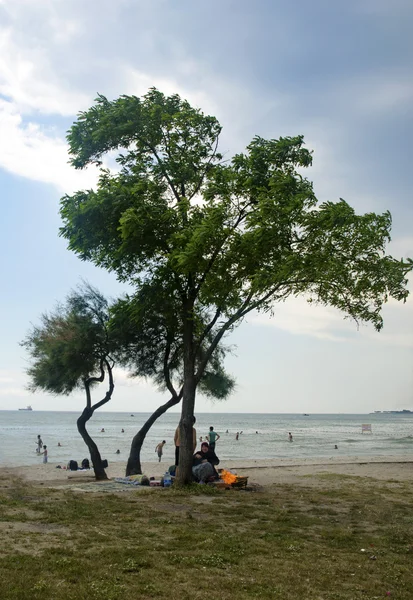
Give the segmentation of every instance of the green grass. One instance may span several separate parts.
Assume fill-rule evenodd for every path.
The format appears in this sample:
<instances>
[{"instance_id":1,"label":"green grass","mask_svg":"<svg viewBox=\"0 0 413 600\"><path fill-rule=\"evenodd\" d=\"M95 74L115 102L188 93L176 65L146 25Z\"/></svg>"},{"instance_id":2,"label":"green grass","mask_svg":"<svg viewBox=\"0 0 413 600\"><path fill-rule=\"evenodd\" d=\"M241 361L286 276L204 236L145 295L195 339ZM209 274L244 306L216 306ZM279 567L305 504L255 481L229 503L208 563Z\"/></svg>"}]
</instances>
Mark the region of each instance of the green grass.
<instances>
[{"instance_id":1,"label":"green grass","mask_svg":"<svg viewBox=\"0 0 413 600\"><path fill-rule=\"evenodd\" d=\"M293 600L371 600L385 597L389 591L392 599L408 600L413 598L413 515L412 511L413 485L409 482L402 483L365 481L361 478L334 478L334 489L329 488L330 478L321 475L319 487L279 485L264 492L219 491L203 486L194 486L190 489L132 491L120 494L77 493L67 490L53 490L0 480L0 599L5 600L130 600L138 598L200 599L210 595L223 600L254 598Z\"/></svg>"}]
</instances>

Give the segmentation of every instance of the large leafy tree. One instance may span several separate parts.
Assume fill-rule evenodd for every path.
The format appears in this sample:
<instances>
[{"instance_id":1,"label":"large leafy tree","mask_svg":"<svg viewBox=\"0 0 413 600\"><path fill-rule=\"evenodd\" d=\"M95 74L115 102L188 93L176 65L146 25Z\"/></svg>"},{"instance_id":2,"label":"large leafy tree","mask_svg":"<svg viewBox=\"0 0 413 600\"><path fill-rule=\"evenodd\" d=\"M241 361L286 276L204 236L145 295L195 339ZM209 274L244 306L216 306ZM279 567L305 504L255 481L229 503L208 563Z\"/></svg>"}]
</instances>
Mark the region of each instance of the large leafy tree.
<instances>
[{"instance_id":1,"label":"large leafy tree","mask_svg":"<svg viewBox=\"0 0 413 600\"><path fill-rule=\"evenodd\" d=\"M106 299L92 286L85 284L82 288L69 294L64 304L59 305L52 313L41 315L40 325L32 327L22 344L28 352L31 362L28 372L31 391L43 390L58 395L67 395L77 389L84 389L86 400L85 408L77 421L78 430L89 450L96 478L100 480L107 479L98 447L86 429L86 424L96 410L107 403L111 399L114 388L113 371L114 362L112 356L114 346L108 329L109 309ZM108 389L104 397L96 403L92 403L92 388L103 381L108 376Z\"/></svg>"},{"instance_id":2,"label":"large leafy tree","mask_svg":"<svg viewBox=\"0 0 413 600\"><path fill-rule=\"evenodd\" d=\"M82 168L91 163L100 165L105 154L117 152L118 172L102 169L97 190L80 191L61 200L62 234L80 257L116 273L119 279L133 283L138 293L143 285L156 286L163 280L173 292L174 304L178 312L183 355L183 375L180 466L179 479L183 484L191 478L192 451L191 430L197 388L212 356L222 338L252 310L271 311L277 303L293 295L302 294L320 303L336 307L355 320L369 322L378 330L382 328L381 308L390 296L401 302L407 298L406 274L412 267L412 261L405 262L386 255L386 245L390 238L391 218L389 213L358 215L345 201L318 203L311 183L302 172L312 164L312 157L301 136L267 140L256 136L244 151L225 163L217 150L221 126L214 117L206 116L176 95L166 97L155 88L142 98L123 96L113 102L99 95L94 106L80 114L67 136L74 168Z\"/></svg>"}]
</instances>

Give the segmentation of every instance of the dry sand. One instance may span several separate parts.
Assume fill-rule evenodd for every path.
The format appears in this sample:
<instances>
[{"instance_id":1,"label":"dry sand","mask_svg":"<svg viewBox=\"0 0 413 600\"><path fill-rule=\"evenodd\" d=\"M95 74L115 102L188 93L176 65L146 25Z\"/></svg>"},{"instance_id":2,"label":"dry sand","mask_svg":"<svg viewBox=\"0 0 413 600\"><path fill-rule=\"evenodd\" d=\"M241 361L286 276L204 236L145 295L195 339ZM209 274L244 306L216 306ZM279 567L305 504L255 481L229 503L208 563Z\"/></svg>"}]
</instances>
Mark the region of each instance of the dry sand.
<instances>
[{"instance_id":1,"label":"dry sand","mask_svg":"<svg viewBox=\"0 0 413 600\"><path fill-rule=\"evenodd\" d=\"M280 460L246 460L221 461L220 467L234 469L240 475L248 476L250 483L266 486L281 484L317 485L322 479L320 475L332 474L352 476L380 480L392 480L396 481L411 480L413 476L413 461L411 455L393 457L338 457L323 459ZM71 472L56 468L56 464L50 463L33 466L17 467L0 467L0 477L9 479L20 478L53 487L63 485L83 483L93 480L93 471ZM143 463L143 472L149 476L161 477L168 465L155 463ZM109 466L107 473L110 478L121 477L125 475L125 463L117 462Z\"/></svg>"}]
</instances>

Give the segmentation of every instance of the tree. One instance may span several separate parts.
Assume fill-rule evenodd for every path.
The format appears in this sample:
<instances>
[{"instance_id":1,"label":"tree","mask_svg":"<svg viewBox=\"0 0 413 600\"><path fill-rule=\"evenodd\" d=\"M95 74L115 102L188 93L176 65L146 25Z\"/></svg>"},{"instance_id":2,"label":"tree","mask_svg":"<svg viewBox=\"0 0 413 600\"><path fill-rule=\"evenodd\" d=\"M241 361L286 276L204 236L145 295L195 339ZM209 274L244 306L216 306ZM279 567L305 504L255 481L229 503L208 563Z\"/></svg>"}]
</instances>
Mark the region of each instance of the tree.
<instances>
[{"instance_id":1,"label":"tree","mask_svg":"<svg viewBox=\"0 0 413 600\"><path fill-rule=\"evenodd\" d=\"M58 306L53 313L41 315L41 324L32 328L22 344L28 352L31 360L31 365L28 370L31 391L43 390L58 395L68 395L76 389L84 388L86 396L86 406L77 421L78 430L89 450L96 478L100 480L107 479L98 447L87 431L86 424L96 410L108 402L111 398L114 390L112 348L108 329L109 311L107 300L92 286L85 284L82 289L72 292L67 298L65 303ZM103 399L92 405L91 392L93 387L104 380L107 373L109 384L108 389Z\"/></svg>"},{"instance_id":2,"label":"tree","mask_svg":"<svg viewBox=\"0 0 413 600\"><path fill-rule=\"evenodd\" d=\"M79 115L68 134L72 166L79 169L93 163L100 165L104 154L117 151L118 172L102 168L97 190L80 191L71 196L64 196L61 201L62 235L68 240L70 248L82 258L116 273L118 279L130 282L137 289L163 281L173 290L181 327L180 334L183 351L183 378L179 482L184 483L191 479L192 452L191 431L197 387L218 344L251 310L272 311L277 303L293 295L304 295L311 300L338 308L349 318L370 323L378 330L382 328L381 307L391 297L403 302L407 296L406 275L412 268L412 261L397 260L384 252L390 238L391 218L389 213L358 215L345 201L318 203L311 183L301 172L312 164L312 153L305 147L302 135L271 140L255 137L244 152L224 163L217 149L221 127L215 118L203 114L176 95L168 97L152 88L142 99L132 96L123 96L113 102L99 95L94 106ZM211 340L205 350L204 343L209 335Z\"/></svg>"},{"instance_id":3,"label":"tree","mask_svg":"<svg viewBox=\"0 0 413 600\"><path fill-rule=\"evenodd\" d=\"M168 391L171 395L170 399L156 409L143 425L133 438L126 468L126 475L138 474L142 473L140 457L141 449L146 436L152 425L170 408L177 405L182 400L182 364L183 352L181 339L179 333L182 326L177 318L172 295L159 283L158 287L143 285L134 297L123 297L115 303L111 310L110 329L112 338L116 345L116 356L119 363L128 369L132 377L150 377L160 389ZM235 383L232 377L224 371L223 362L227 349L220 344L216 349L200 381L200 390L207 396L213 399L223 400L233 391Z\"/></svg>"}]
</instances>

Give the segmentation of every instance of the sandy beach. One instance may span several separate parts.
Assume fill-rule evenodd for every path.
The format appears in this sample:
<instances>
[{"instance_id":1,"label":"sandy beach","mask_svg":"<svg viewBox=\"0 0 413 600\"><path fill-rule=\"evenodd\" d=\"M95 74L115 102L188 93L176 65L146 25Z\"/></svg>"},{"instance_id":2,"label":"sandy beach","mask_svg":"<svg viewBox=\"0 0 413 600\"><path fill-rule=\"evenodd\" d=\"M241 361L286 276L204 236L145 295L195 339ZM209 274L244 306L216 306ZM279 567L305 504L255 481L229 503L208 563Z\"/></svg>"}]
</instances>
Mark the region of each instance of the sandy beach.
<instances>
[{"instance_id":1,"label":"sandy beach","mask_svg":"<svg viewBox=\"0 0 413 600\"><path fill-rule=\"evenodd\" d=\"M325 459L275 460L237 460L221 462L220 467L235 470L238 474L249 477L249 482L262 486L271 486L279 484L294 484L310 486L318 486L322 479L318 476L331 474L373 479L384 481L392 480L396 481L411 480L413 476L413 461L411 455L399 457L373 457L367 458L354 456ZM0 478L18 478L52 487L93 481L93 471L68 472L64 469L58 469L56 464L50 463L33 466L11 467L0 467ZM147 462L142 465L144 473L149 476L160 477L165 472L166 464L155 462ZM108 478L122 477L125 473L125 465L120 462L111 464L107 470Z\"/></svg>"}]
</instances>

